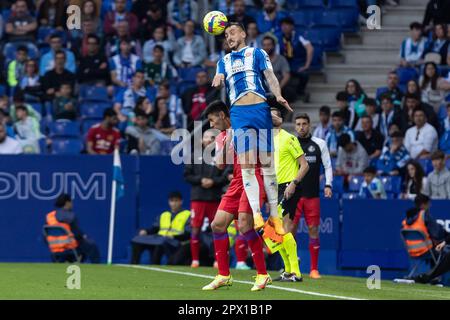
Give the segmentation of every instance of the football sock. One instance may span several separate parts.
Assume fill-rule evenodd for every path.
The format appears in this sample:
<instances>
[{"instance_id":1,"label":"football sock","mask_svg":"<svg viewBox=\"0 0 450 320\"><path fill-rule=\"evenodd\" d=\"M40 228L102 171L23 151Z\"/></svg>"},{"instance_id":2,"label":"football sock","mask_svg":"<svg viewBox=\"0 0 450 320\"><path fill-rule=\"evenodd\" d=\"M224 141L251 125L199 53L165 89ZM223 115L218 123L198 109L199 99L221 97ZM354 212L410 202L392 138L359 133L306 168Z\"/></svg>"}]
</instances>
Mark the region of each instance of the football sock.
<instances>
[{"instance_id":1,"label":"football sock","mask_svg":"<svg viewBox=\"0 0 450 320\"><path fill-rule=\"evenodd\" d=\"M310 238L309 241L309 249L311 260L311 270L318 270L318 261L320 245L320 241L319 238L315 238L317 239Z\"/></svg>"},{"instance_id":2,"label":"football sock","mask_svg":"<svg viewBox=\"0 0 450 320\"><path fill-rule=\"evenodd\" d=\"M229 261L229 236L227 232L220 233L213 233L214 244L216 260L218 265L218 273L223 276L227 276L230 274Z\"/></svg>"},{"instance_id":3,"label":"football sock","mask_svg":"<svg viewBox=\"0 0 450 320\"><path fill-rule=\"evenodd\" d=\"M197 235L191 234L190 245L191 253L191 257L193 261L199 261L200 243L199 239L199 235Z\"/></svg>"},{"instance_id":4,"label":"football sock","mask_svg":"<svg viewBox=\"0 0 450 320\"><path fill-rule=\"evenodd\" d=\"M239 235L236 237L235 246L235 250L237 262L245 262L247 258L247 244L243 235Z\"/></svg>"},{"instance_id":5,"label":"football sock","mask_svg":"<svg viewBox=\"0 0 450 320\"><path fill-rule=\"evenodd\" d=\"M249 169L241 169L242 173L242 178L245 190L249 203L254 215L260 212L259 185L256 177L254 167Z\"/></svg>"},{"instance_id":6,"label":"football sock","mask_svg":"<svg viewBox=\"0 0 450 320\"><path fill-rule=\"evenodd\" d=\"M263 177L264 187L269 205L270 209L270 214L273 218L278 216L278 186L277 182L275 169L272 167L262 167L261 170Z\"/></svg>"},{"instance_id":7,"label":"football sock","mask_svg":"<svg viewBox=\"0 0 450 320\"><path fill-rule=\"evenodd\" d=\"M288 233L283 236L283 247L285 248L290 263L291 273L295 273L297 276L301 276L299 265L297 250L297 244L295 239L292 234L293 233Z\"/></svg>"},{"instance_id":8,"label":"football sock","mask_svg":"<svg viewBox=\"0 0 450 320\"><path fill-rule=\"evenodd\" d=\"M258 274L267 274L265 259L263 251L263 245L262 240L255 230L252 229L243 234L246 240L251 251L254 264Z\"/></svg>"},{"instance_id":9,"label":"football sock","mask_svg":"<svg viewBox=\"0 0 450 320\"><path fill-rule=\"evenodd\" d=\"M290 262L288 255L285 248L283 247L282 246L278 252L280 253L280 254L284 264L284 272L289 273L291 273L291 269Z\"/></svg>"}]
</instances>

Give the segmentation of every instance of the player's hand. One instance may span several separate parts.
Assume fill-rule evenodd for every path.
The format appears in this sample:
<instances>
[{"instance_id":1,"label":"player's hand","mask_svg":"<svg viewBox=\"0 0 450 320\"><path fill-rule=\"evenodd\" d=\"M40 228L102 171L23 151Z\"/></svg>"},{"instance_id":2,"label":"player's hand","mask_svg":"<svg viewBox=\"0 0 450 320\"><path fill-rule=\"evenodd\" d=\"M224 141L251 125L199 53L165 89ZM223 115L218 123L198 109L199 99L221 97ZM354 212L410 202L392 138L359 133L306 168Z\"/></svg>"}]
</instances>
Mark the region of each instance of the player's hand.
<instances>
[{"instance_id":1,"label":"player's hand","mask_svg":"<svg viewBox=\"0 0 450 320\"><path fill-rule=\"evenodd\" d=\"M280 104L289 111L292 112L293 112L293 109L291 108L289 104L282 96L277 96L279 97L276 97L277 102Z\"/></svg>"},{"instance_id":2,"label":"player's hand","mask_svg":"<svg viewBox=\"0 0 450 320\"><path fill-rule=\"evenodd\" d=\"M224 81L224 75L222 74L216 74L213 79L212 83L212 87L217 88L221 87Z\"/></svg>"},{"instance_id":3,"label":"player's hand","mask_svg":"<svg viewBox=\"0 0 450 320\"><path fill-rule=\"evenodd\" d=\"M284 193L284 197L286 200L291 198L294 193L295 193L296 186L292 181L285 190Z\"/></svg>"},{"instance_id":4,"label":"player's hand","mask_svg":"<svg viewBox=\"0 0 450 320\"><path fill-rule=\"evenodd\" d=\"M143 236L147 235L147 231L145 230L140 230L139 232L139 236Z\"/></svg>"},{"instance_id":5,"label":"player's hand","mask_svg":"<svg viewBox=\"0 0 450 320\"><path fill-rule=\"evenodd\" d=\"M443 241L440 243L435 247L436 251L440 252L438 251L440 251L445 247L446 243L447 242Z\"/></svg>"},{"instance_id":6,"label":"player's hand","mask_svg":"<svg viewBox=\"0 0 450 320\"><path fill-rule=\"evenodd\" d=\"M324 194L325 198L331 198L332 196L332 189L329 187L325 187L324 190Z\"/></svg>"}]
</instances>

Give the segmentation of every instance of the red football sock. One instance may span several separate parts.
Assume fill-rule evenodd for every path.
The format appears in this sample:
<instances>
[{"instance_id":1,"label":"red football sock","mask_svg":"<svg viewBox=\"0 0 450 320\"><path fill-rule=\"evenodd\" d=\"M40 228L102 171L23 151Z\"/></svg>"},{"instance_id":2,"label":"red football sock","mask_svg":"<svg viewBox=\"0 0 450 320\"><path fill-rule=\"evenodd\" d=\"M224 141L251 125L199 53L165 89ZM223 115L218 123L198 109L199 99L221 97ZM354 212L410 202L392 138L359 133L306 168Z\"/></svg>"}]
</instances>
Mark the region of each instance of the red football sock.
<instances>
[{"instance_id":1,"label":"red football sock","mask_svg":"<svg viewBox=\"0 0 450 320\"><path fill-rule=\"evenodd\" d=\"M263 250L263 244L261 239L254 229L252 229L243 234L245 238L252 253L252 257L254 262L254 264L258 274L267 274L266 266L265 261Z\"/></svg>"},{"instance_id":2,"label":"red football sock","mask_svg":"<svg viewBox=\"0 0 450 320\"><path fill-rule=\"evenodd\" d=\"M318 270L318 261L320 245L320 241L319 238L315 239L310 238L309 243L309 249L311 260L311 270Z\"/></svg>"},{"instance_id":3,"label":"red football sock","mask_svg":"<svg viewBox=\"0 0 450 320\"><path fill-rule=\"evenodd\" d=\"M237 262L245 262L247 258L247 244L243 236L242 235L238 235L236 238L235 245L235 250Z\"/></svg>"},{"instance_id":4,"label":"red football sock","mask_svg":"<svg viewBox=\"0 0 450 320\"><path fill-rule=\"evenodd\" d=\"M199 260L200 248L200 244L199 237L200 236L191 234L190 245L191 252L191 256L192 260L200 261Z\"/></svg>"},{"instance_id":5,"label":"red football sock","mask_svg":"<svg viewBox=\"0 0 450 320\"><path fill-rule=\"evenodd\" d=\"M227 276L230 274L229 261L229 237L227 231L222 233L213 233L216 260L218 265L218 273L223 276Z\"/></svg>"}]
</instances>

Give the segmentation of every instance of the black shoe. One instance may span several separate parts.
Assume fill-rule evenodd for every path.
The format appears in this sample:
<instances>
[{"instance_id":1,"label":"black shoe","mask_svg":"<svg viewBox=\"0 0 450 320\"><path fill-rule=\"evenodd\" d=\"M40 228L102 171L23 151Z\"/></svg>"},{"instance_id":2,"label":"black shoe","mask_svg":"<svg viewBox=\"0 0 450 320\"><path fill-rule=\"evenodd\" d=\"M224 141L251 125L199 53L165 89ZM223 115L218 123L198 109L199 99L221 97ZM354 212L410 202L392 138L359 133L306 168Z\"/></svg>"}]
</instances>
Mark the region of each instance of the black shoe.
<instances>
[{"instance_id":1,"label":"black shoe","mask_svg":"<svg viewBox=\"0 0 450 320\"><path fill-rule=\"evenodd\" d=\"M293 274L289 277L289 281L292 282L302 282L303 280L302 276L299 277L294 274Z\"/></svg>"},{"instance_id":2,"label":"black shoe","mask_svg":"<svg viewBox=\"0 0 450 320\"><path fill-rule=\"evenodd\" d=\"M280 276L272 280L275 281L284 282L288 281L288 280L292 275L292 274L285 272L284 272L280 274Z\"/></svg>"},{"instance_id":3,"label":"black shoe","mask_svg":"<svg viewBox=\"0 0 450 320\"><path fill-rule=\"evenodd\" d=\"M426 273L422 273L424 274L419 274L419 275L412 278L412 280L413 280L417 283L426 284L424 283L429 283L431 279L430 278Z\"/></svg>"}]
</instances>

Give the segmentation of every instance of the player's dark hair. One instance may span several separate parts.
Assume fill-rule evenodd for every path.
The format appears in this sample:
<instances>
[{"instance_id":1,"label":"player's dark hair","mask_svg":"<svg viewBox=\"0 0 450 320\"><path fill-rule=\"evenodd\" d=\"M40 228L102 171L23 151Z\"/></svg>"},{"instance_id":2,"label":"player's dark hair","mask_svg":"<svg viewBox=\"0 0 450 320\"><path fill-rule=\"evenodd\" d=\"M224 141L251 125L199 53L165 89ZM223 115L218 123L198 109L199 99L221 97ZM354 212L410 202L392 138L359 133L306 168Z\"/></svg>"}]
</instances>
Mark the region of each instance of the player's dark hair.
<instances>
[{"instance_id":1,"label":"player's dark hair","mask_svg":"<svg viewBox=\"0 0 450 320\"><path fill-rule=\"evenodd\" d=\"M443 160L445 159L445 155L443 151L439 150L437 150L431 154L431 160Z\"/></svg>"},{"instance_id":2,"label":"player's dark hair","mask_svg":"<svg viewBox=\"0 0 450 320\"><path fill-rule=\"evenodd\" d=\"M329 106L325 105L321 107L320 106L319 113L319 114L322 113L327 114L325 115L330 116L331 112L331 110Z\"/></svg>"},{"instance_id":3,"label":"player's dark hair","mask_svg":"<svg viewBox=\"0 0 450 320\"><path fill-rule=\"evenodd\" d=\"M210 114L222 112L228 117L229 117L229 111L227 106L223 101L219 100L214 100L216 101L211 102L206 108L203 113L203 116L206 118Z\"/></svg>"},{"instance_id":4,"label":"player's dark hair","mask_svg":"<svg viewBox=\"0 0 450 320\"><path fill-rule=\"evenodd\" d=\"M182 200L183 197L182 196L181 192L177 191L173 191L169 193L168 197L169 201L171 199L177 199Z\"/></svg>"},{"instance_id":5,"label":"player's dark hair","mask_svg":"<svg viewBox=\"0 0 450 320\"><path fill-rule=\"evenodd\" d=\"M411 31L412 30L415 29L420 29L421 31L423 27L421 23L416 21L414 22L412 22L409 27Z\"/></svg>"},{"instance_id":6,"label":"player's dark hair","mask_svg":"<svg viewBox=\"0 0 450 320\"><path fill-rule=\"evenodd\" d=\"M392 97L389 93L385 93L381 95L380 100L380 101L387 100L391 103L393 103L393 101Z\"/></svg>"},{"instance_id":7,"label":"player's dark hair","mask_svg":"<svg viewBox=\"0 0 450 320\"><path fill-rule=\"evenodd\" d=\"M109 117L112 117L117 116L117 112L112 108L108 108L104 110L103 115L103 119L105 119Z\"/></svg>"},{"instance_id":8,"label":"player's dark hair","mask_svg":"<svg viewBox=\"0 0 450 320\"><path fill-rule=\"evenodd\" d=\"M280 25L284 24L295 25L295 23L293 19L291 18L293 17L288 17L290 16L286 17L280 20Z\"/></svg>"},{"instance_id":9,"label":"player's dark hair","mask_svg":"<svg viewBox=\"0 0 450 320\"><path fill-rule=\"evenodd\" d=\"M336 101L348 101L349 95L346 91L341 91L337 93L335 99L336 97Z\"/></svg>"},{"instance_id":10,"label":"player's dark hair","mask_svg":"<svg viewBox=\"0 0 450 320\"><path fill-rule=\"evenodd\" d=\"M234 21L230 22L228 22L224 30L224 32L229 28L233 26L236 26L243 30L247 35L247 32L245 27L242 23Z\"/></svg>"},{"instance_id":11,"label":"player's dark hair","mask_svg":"<svg viewBox=\"0 0 450 320\"><path fill-rule=\"evenodd\" d=\"M302 113L298 115L295 118L295 120L299 119L303 119L307 121L309 123L310 123L310 119L309 115L305 113Z\"/></svg>"},{"instance_id":12,"label":"player's dark hair","mask_svg":"<svg viewBox=\"0 0 450 320\"><path fill-rule=\"evenodd\" d=\"M366 167L363 171L363 174L371 174L376 175L376 171L377 172L375 168L372 166L368 166L370 167Z\"/></svg>"},{"instance_id":13,"label":"player's dark hair","mask_svg":"<svg viewBox=\"0 0 450 320\"><path fill-rule=\"evenodd\" d=\"M344 117L342 113L343 112L337 111L336 111L332 113L332 118L338 117L342 119L344 119Z\"/></svg>"},{"instance_id":14,"label":"player's dark hair","mask_svg":"<svg viewBox=\"0 0 450 320\"><path fill-rule=\"evenodd\" d=\"M158 50L162 51L163 53L164 51L164 47L161 45L155 45L153 49L153 51Z\"/></svg>"},{"instance_id":15,"label":"player's dark hair","mask_svg":"<svg viewBox=\"0 0 450 320\"><path fill-rule=\"evenodd\" d=\"M60 194L56 199L54 204L56 208L63 208L67 202L71 202L72 200L70 195L65 193L62 193L64 194Z\"/></svg>"},{"instance_id":16,"label":"player's dark hair","mask_svg":"<svg viewBox=\"0 0 450 320\"><path fill-rule=\"evenodd\" d=\"M24 106L26 105L24 105L20 104L22 105L17 105L15 108L16 112L17 110L21 110L27 113L28 113L28 109Z\"/></svg>"},{"instance_id":17,"label":"player's dark hair","mask_svg":"<svg viewBox=\"0 0 450 320\"><path fill-rule=\"evenodd\" d=\"M135 116L138 117L142 117L147 119L151 116L148 114L143 110L138 108L138 109L135 110Z\"/></svg>"},{"instance_id":18,"label":"player's dark hair","mask_svg":"<svg viewBox=\"0 0 450 320\"><path fill-rule=\"evenodd\" d=\"M345 133L338 138L338 146L343 147L343 148L348 145L348 144L352 142L351 139L350 135L349 135Z\"/></svg>"},{"instance_id":19,"label":"player's dark hair","mask_svg":"<svg viewBox=\"0 0 450 320\"><path fill-rule=\"evenodd\" d=\"M421 205L426 204L430 202L430 198L426 195L420 193L418 194L417 194L414 200L414 205L415 203L416 208L420 208Z\"/></svg>"}]
</instances>

